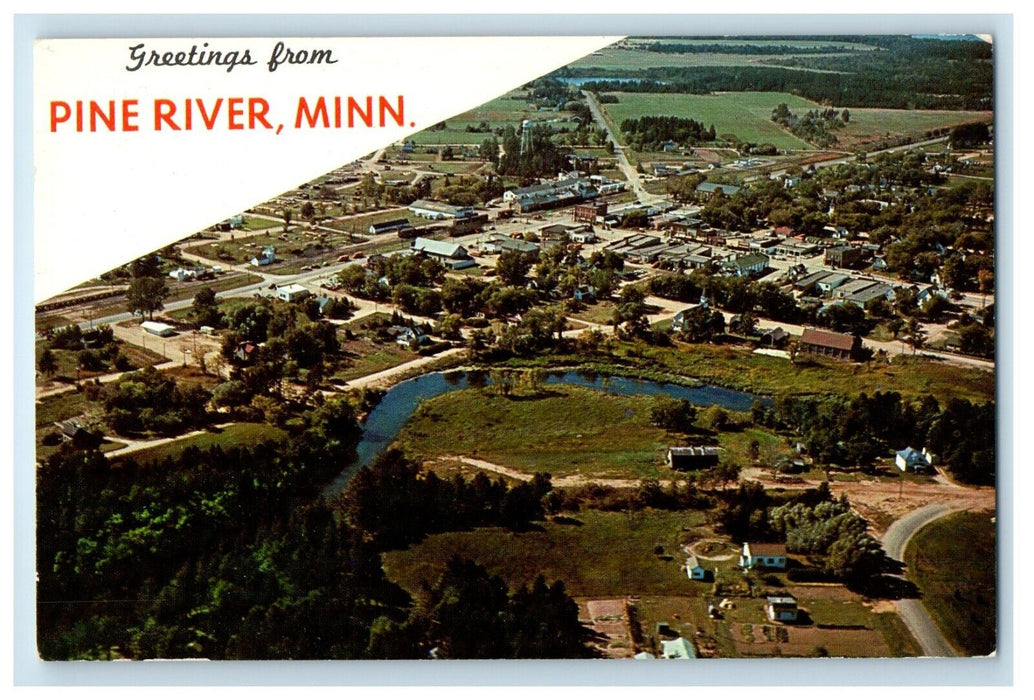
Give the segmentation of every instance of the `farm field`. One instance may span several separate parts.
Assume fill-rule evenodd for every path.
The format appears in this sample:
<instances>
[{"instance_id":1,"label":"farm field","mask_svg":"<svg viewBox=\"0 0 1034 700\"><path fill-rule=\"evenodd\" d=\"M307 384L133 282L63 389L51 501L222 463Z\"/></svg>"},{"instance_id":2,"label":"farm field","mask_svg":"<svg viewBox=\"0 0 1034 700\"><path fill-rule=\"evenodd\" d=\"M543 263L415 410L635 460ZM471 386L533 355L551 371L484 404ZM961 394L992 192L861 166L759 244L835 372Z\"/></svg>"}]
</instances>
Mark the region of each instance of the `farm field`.
<instances>
[{"instance_id":1,"label":"farm field","mask_svg":"<svg viewBox=\"0 0 1034 700\"><path fill-rule=\"evenodd\" d=\"M733 134L742 140L757 143L769 143L781 149L813 149L811 145L784 131L770 119L772 110L783 102L793 111L805 111L821 107L808 100L786 93L766 93L744 92L706 95L663 93L617 93L619 103L604 105L613 123L619 127L623 120L649 116L675 116L693 119L707 126L714 124L717 135Z\"/></svg>"},{"instance_id":2,"label":"farm field","mask_svg":"<svg viewBox=\"0 0 1034 700\"><path fill-rule=\"evenodd\" d=\"M992 112L970 111L871 109L867 108L852 108L848 105L850 112L850 121L845 127L835 132L843 147L879 140L886 137L905 134L922 137L927 131L956 126L960 124L992 120Z\"/></svg>"},{"instance_id":3,"label":"farm field","mask_svg":"<svg viewBox=\"0 0 1034 700\"><path fill-rule=\"evenodd\" d=\"M689 53L667 53L619 48L609 48L595 54L581 59L571 65L571 69L612 71L616 74L633 75L636 70L664 67L714 67L765 66L769 59L785 59L797 56L791 53L783 54ZM805 54L809 58L828 56L842 56L846 54L831 53L827 54ZM704 42L708 43L725 43L723 42Z\"/></svg>"}]
</instances>

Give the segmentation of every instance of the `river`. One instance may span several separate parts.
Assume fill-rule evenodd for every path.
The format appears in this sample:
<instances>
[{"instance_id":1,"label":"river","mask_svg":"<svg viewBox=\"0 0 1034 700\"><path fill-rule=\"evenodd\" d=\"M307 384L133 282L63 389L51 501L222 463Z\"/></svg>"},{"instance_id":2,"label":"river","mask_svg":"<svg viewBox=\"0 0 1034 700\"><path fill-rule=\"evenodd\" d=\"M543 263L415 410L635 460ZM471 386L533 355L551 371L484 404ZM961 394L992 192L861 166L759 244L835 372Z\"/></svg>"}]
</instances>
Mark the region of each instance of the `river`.
<instances>
[{"instance_id":1,"label":"river","mask_svg":"<svg viewBox=\"0 0 1034 700\"><path fill-rule=\"evenodd\" d=\"M364 425L363 436L357 448L357 459L331 482L324 491L324 496L332 496L341 492L358 469L372 463L377 456L393 442L403 427L423 401L454 391L471 387L491 384L490 378L483 372L452 371L427 374L398 384L389 389L379 403L369 414ZM718 405L730 410L748 411L758 397L751 394L709 385L689 386L644 380L567 371L549 374L545 383L571 385L626 396L644 395L651 396L665 395L677 399L684 399L698 406Z\"/></svg>"}]
</instances>

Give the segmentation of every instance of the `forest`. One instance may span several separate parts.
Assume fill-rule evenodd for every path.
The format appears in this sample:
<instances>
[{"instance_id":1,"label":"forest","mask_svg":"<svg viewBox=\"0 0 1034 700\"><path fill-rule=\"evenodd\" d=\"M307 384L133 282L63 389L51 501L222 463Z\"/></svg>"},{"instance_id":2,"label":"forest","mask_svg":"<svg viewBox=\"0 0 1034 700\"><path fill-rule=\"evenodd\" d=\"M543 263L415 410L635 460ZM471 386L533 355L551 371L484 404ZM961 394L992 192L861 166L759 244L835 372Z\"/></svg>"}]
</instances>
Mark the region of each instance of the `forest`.
<instances>
[{"instance_id":1,"label":"forest","mask_svg":"<svg viewBox=\"0 0 1034 700\"><path fill-rule=\"evenodd\" d=\"M788 56L766 59L765 66L730 66L656 67L620 73L597 68L566 68L556 74L582 78L607 77L606 81L584 83L582 88L594 91L696 93L757 91L792 93L816 102L841 106L905 109L992 110L992 46L982 41L944 41L896 36L841 38L881 47L875 51L837 51L841 55ZM744 53L746 48L737 44L735 53ZM945 85L951 85L951 93L944 90ZM613 80L628 77L627 81Z\"/></svg>"}]
</instances>

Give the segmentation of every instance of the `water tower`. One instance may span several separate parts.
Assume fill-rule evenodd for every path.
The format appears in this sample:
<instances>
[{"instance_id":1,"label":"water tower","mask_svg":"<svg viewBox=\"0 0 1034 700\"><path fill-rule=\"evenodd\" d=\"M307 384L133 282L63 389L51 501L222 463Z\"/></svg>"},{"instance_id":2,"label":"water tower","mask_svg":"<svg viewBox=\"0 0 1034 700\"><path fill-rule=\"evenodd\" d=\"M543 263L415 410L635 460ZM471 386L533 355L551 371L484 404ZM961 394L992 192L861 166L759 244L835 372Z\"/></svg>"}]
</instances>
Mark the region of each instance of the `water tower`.
<instances>
[{"instance_id":1,"label":"water tower","mask_svg":"<svg viewBox=\"0 0 1034 700\"><path fill-rule=\"evenodd\" d=\"M530 120L523 120L521 124L521 133L520 154L523 155L531 152L533 147L532 143L531 122Z\"/></svg>"}]
</instances>

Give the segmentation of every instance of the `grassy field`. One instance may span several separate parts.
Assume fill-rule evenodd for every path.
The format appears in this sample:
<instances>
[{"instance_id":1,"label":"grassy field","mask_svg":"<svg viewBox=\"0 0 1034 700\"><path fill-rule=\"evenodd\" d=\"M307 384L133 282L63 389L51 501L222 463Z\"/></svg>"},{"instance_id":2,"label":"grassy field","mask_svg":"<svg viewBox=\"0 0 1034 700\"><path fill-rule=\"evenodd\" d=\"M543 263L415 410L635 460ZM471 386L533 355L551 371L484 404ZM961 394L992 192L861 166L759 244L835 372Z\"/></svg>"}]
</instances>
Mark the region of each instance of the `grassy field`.
<instances>
[{"instance_id":1,"label":"grassy field","mask_svg":"<svg viewBox=\"0 0 1034 700\"><path fill-rule=\"evenodd\" d=\"M101 371L90 371L78 370L78 351L59 349L51 350L57 368L52 377L36 376L37 387L50 383L51 379L56 379L70 383L78 379L86 379L118 371L107 362ZM165 358L159 354L128 343L119 342L119 351L126 356L130 364L129 369L133 370L165 362ZM37 364L46 344L41 341L36 343L36 360Z\"/></svg>"},{"instance_id":2,"label":"grassy field","mask_svg":"<svg viewBox=\"0 0 1034 700\"><path fill-rule=\"evenodd\" d=\"M35 423L37 428L48 426L55 422L68 419L81 414L88 410L93 406L81 392L73 390L40 399L36 404Z\"/></svg>"},{"instance_id":3,"label":"grassy field","mask_svg":"<svg viewBox=\"0 0 1034 700\"><path fill-rule=\"evenodd\" d=\"M744 466L752 465L753 461L750 456L749 446L753 441L757 441L759 446L759 458L762 465L774 465L780 456L790 456L793 452L785 439L768 431L755 428L749 428L739 432L728 432L719 434L719 445L727 451L723 457L723 461Z\"/></svg>"},{"instance_id":4,"label":"grassy field","mask_svg":"<svg viewBox=\"0 0 1034 700\"><path fill-rule=\"evenodd\" d=\"M996 543L995 526L989 512L959 512L940 519L922 529L909 543L905 555L910 577L921 590L923 603L947 638L961 651L968 655L987 655L996 649ZM959 543L965 543L964 556L960 556Z\"/></svg>"},{"instance_id":5,"label":"grassy field","mask_svg":"<svg viewBox=\"0 0 1034 700\"><path fill-rule=\"evenodd\" d=\"M733 134L742 140L758 143L769 143L781 149L813 149L811 145L793 136L771 121L771 111L781 103L786 103L792 111L805 111L820 107L815 103L787 93L769 93L743 92L704 95L657 93L618 93L619 103L604 105L612 121L619 127L623 119L633 119L643 116L675 116L693 119L707 126L714 124L717 135Z\"/></svg>"},{"instance_id":6,"label":"grassy field","mask_svg":"<svg viewBox=\"0 0 1034 700\"><path fill-rule=\"evenodd\" d=\"M929 130L980 121L991 121L992 112L964 111L880 109L864 108L854 108L850 106L850 121L846 126L835 133L844 145L879 140L888 136L906 134L922 137Z\"/></svg>"},{"instance_id":7,"label":"grassy field","mask_svg":"<svg viewBox=\"0 0 1034 700\"><path fill-rule=\"evenodd\" d=\"M702 526L705 514L696 511L674 512L648 510L628 514L589 510L577 513L572 521L562 524L551 522L541 523L541 529L516 534L501 528L483 528L470 532L458 532L433 535L405 550L388 552L382 557L387 577L414 593L419 593L422 582L435 583L446 563L454 554L469 558L483 564L491 573L499 575L513 587L532 582L541 573L548 581L562 580L571 596L616 597L632 594L705 596L711 585L688 580L679 567L684 563L678 548L687 540L683 529ZM658 545L664 548L663 556L653 553Z\"/></svg>"},{"instance_id":8,"label":"grassy field","mask_svg":"<svg viewBox=\"0 0 1034 700\"><path fill-rule=\"evenodd\" d=\"M646 373L656 377L691 378L729 388L765 395L836 393L853 396L861 392L896 391L906 396L933 395L942 401L955 397L979 401L991 400L995 395L994 373L906 355L897 356L892 364L872 362L867 364L844 363L816 358L794 364L785 359L755 354L745 347L700 345L677 343L674 348L648 347L640 355L632 344L614 340L610 354L591 357L581 354L563 355L511 361L514 366L560 366L589 365L601 371L616 373Z\"/></svg>"},{"instance_id":9,"label":"grassy field","mask_svg":"<svg viewBox=\"0 0 1034 700\"><path fill-rule=\"evenodd\" d=\"M665 431L651 425L648 418L653 398L619 396L577 387L551 385L538 396L503 397L494 392L471 389L453 392L423 403L399 435L398 442L408 453L427 458L445 454L471 456L527 472L547 472L555 476L577 474L623 478L657 478L671 474L663 465L663 453L671 439Z\"/></svg>"},{"instance_id":10,"label":"grassy field","mask_svg":"<svg viewBox=\"0 0 1034 700\"><path fill-rule=\"evenodd\" d=\"M345 382L379 372L405 363L420 357L418 353L413 352L394 343L380 343L367 339L361 339L352 341L345 341L342 345L342 349L350 358L350 364L334 373L332 377L335 381Z\"/></svg>"},{"instance_id":11,"label":"grassy field","mask_svg":"<svg viewBox=\"0 0 1034 700\"><path fill-rule=\"evenodd\" d=\"M263 423L237 423L221 428L215 428L203 433L175 440L153 447L127 454L126 457L142 464L180 455L188 446L204 449L217 445L225 447L238 446L250 446L266 440L275 440L283 438L287 433L274 426Z\"/></svg>"}]
</instances>

